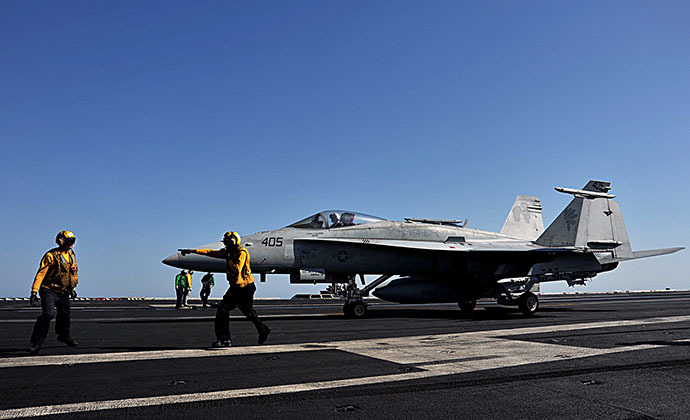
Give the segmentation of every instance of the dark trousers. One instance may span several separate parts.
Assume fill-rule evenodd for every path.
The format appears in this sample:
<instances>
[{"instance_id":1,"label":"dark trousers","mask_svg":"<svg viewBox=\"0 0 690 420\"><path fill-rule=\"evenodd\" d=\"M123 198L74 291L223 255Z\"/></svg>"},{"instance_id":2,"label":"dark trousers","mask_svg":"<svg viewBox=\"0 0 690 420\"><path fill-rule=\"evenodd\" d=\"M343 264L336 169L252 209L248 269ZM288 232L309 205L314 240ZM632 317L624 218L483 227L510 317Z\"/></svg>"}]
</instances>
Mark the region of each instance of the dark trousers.
<instances>
[{"instance_id":1,"label":"dark trousers","mask_svg":"<svg viewBox=\"0 0 690 420\"><path fill-rule=\"evenodd\" d=\"M231 340L231 336L229 326L229 313L236 307L253 323L259 333L267 327L259 318L253 307L253 297L256 290L256 286L252 283L242 288L238 287L230 287L224 296L217 310L215 320L215 331L217 339L223 341L227 341Z\"/></svg>"},{"instance_id":2,"label":"dark trousers","mask_svg":"<svg viewBox=\"0 0 690 420\"><path fill-rule=\"evenodd\" d=\"M44 288L39 288L39 294L41 301L42 314L37 319L34 326L30 342L32 344L41 346L47 337L51 321L57 313L55 329L57 335L66 337L70 335L71 310L69 292L64 292L60 293Z\"/></svg>"},{"instance_id":3,"label":"dark trousers","mask_svg":"<svg viewBox=\"0 0 690 420\"><path fill-rule=\"evenodd\" d=\"M189 289L183 288L179 287L181 288L176 288L176 307L181 307L186 305L187 303L187 299L186 299L189 293Z\"/></svg>"},{"instance_id":4,"label":"dark trousers","mask_svg":"<svg viewBox=\"0 0 690 420\"><path fill-rule=\"evenodd\" d=\"M209 296L211 291L211 287L203 286L200 292L200 297L203 304L206 305L208 302L208 298Z\"/></svg>"}]
</instances>

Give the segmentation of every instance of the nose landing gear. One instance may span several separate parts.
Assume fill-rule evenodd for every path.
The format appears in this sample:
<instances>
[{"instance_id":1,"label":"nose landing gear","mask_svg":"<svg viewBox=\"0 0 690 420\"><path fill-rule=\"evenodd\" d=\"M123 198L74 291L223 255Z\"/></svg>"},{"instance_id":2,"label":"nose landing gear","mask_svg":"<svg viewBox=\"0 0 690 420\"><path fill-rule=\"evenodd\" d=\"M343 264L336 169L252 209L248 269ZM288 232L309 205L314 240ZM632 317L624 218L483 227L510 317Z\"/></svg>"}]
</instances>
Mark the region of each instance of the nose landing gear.
<instances>
[{"instance_id":1,"label":"nose landing gear","mask_svg":"<svg viewBox=\"0 0 690 420\"><path fill-rule=\"evenodd\" d=\"M343 311L346 317L351 318L363 318L367 312L367 304L364 302L363 297L368 296L369 292L393 276L391 275L382 275L365 287L361 289L358 288L355 279L355 275L348 275L347 280L347 285L345 289L345 303L343 307ZM364 283L364 275L360 274L363 285Z\"/></svg>"},{"instance_id":2,"label":"nose landing gear","mask_svg":"<svg viewBox=\"0 0 690 420\"><path fill-rule=\"evenodd\" d=\"M367 309L366 303L360 300L356 300L354 301L345 303L343 310L346 317L351 318L361 318L365 316Z\"/></svg>"}]
</instances>

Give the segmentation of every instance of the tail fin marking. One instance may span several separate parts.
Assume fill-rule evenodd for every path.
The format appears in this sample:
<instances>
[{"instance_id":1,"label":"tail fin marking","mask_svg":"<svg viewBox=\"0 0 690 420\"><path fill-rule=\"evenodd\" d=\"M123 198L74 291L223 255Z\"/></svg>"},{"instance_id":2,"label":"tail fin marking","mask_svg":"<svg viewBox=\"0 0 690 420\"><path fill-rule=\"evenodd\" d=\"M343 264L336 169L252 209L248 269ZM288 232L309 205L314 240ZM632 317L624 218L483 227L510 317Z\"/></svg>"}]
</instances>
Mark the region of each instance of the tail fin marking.
<instances>
[{"instance_id":1,"label":"tail fin marking","mask_svg":"<svg viewBox=\"0 0 690 420\"><path fill-rule=\"evenodd\" d=\"M541 235L544 230L542 215L542 207L538 197L523 195L518 195L500 232L501 234L534 241Z\"/></svg>"},{"instance_id":2,"label":"tail fin marking","mask_svg":"<svg viewBox=\"0 0 690 420\"><path fill-rule=\"evenodd\" d=\"M564 247L569 246L605 250L610 251L615 258L629 258L633 256L619 204L604 196L610 188L610 183L598 181L591 181L581 190L560 189L559 191L573 194L574 198L555 220L535 242L540 245L551 247ZM578 193L582 191L594 191L602 195L583 195Z\"/></svg>"}]
</instances>

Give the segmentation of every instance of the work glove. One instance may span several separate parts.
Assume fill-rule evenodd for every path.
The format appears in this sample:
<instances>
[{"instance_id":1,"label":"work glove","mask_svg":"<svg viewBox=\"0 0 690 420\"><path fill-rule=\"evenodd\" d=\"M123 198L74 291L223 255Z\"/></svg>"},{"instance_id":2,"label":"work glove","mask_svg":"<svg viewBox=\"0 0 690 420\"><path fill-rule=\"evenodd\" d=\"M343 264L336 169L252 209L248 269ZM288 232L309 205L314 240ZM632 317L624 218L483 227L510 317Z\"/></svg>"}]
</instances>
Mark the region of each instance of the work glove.
<instances>
[{"instance_id":1,"label":"work glove","mask_svg":"<svg viewBox=\"0 0 690 420\"><path fill-rule=\"evenodd\" d=\"M37 293L32 291L30 297L30 303L32 307L34 307L38 305L40 301L40 300L37 295Z\"/></svg>"},{"instance_id":2,"label":"work glove","mask_svg":"<svg viewBox=\"0 0 690 420\"><path fill-rule=\"evenodd\" d=\"M193 251L190 249L178 249L182 256L184 256L191 253Z\"/></svg>"},{"instance_id":3,"label":"work glove","mask_svg":"<svg viewBox=\"0 0 690 420\"><path fill-rule=\"evenodd\" d=\"M75 299L77 298L77 294L76 289L75 291L74 289L69 292L70 296L71 299Z\"/></svg>"}]
</instances>

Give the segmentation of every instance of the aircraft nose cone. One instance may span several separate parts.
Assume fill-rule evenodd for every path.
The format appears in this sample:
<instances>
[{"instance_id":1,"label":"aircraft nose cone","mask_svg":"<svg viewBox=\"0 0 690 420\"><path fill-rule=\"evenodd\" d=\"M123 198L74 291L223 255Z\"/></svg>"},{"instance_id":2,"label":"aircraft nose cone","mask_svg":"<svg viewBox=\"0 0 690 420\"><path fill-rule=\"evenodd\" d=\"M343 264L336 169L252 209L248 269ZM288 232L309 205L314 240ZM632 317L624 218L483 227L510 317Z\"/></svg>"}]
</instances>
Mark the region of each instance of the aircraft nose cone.
<instances>
[{"instance_id":1,"label":"aircraft nose cone","mask_svg":"<svg viewBox=\"0 0 690 420\"><path fill-rule=\"evenodd\" d=\"M162 260L162 263L173 267L179 267L179 252L175 254L171 255Z\"/></svg>"}]
</instances>

